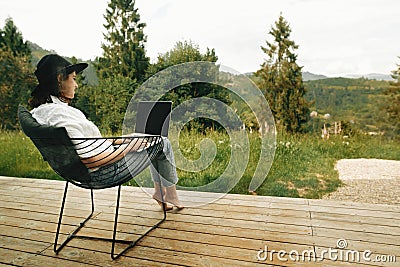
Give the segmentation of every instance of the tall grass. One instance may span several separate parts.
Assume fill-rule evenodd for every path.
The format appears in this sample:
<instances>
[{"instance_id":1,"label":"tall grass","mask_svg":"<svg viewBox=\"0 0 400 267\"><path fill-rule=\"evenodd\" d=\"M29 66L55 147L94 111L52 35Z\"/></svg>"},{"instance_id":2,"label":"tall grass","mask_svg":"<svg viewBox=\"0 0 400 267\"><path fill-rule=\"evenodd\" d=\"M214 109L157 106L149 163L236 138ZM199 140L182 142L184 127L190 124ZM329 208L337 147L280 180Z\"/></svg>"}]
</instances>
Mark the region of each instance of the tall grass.
<instances>
[{"instance_id":1,"label":"tall grass","mask_svg":"<svg viewBox=\"0 0 400 267\"><path fill-rule=\"evenodd\" d=\"M22 132L16 131L10 131L0 130L0 144L2 148L0 152L0 175L6 176L39 178L46 179L61 179L58 175L54 173L48 164L44 162L42 157L31 141Z\"/></svg>"},{"instance_id":2,"label":"tall grass","mask_svg":"<svg viewBox=\"0 0 400 267\"><path fill-rule=\"evenodd\" d=\"M325 194L336 190L341 184L334 166L337 160L345 158L376 158L400 160L400 145L399 141L388 140L380 136L370 136L358 135L344 140L341 136L334 136L325 141L316 135L300 135L278 134L275 157L271 168L262 185L256 190L256 194L263 195L316 198L320 198ZM174 145L179 143L179 149L182 157L177 156L178 175L180 178L179 185L187 187L194 187L208 184L217 179L226 171L231 154L232 149L242 149L243 144L231 144L229 137L226 133L211 131L200 133L196 131L182 131L179 136L179 140L172 140ZM0 143L3 148L0 153L0 175L22 177L29 177L51 179L60 179L43 160L40 154L29 139L22 132L11 132L2 130L0 134ZM259 161L259 156L260 140L257 133L249 134L250 150L250 158L245 171L239 182L232 188L231 193L248 194L248 187ZM196 167L195 163L207 149L216 151L208 155L204 162L211 162L203 170L189 171ZM142 176L149 176L149 172L145 171ZM173 148L177 153L178 147ZM135 185L133 179L130 184Z\"/></svg>"}]
</instances>

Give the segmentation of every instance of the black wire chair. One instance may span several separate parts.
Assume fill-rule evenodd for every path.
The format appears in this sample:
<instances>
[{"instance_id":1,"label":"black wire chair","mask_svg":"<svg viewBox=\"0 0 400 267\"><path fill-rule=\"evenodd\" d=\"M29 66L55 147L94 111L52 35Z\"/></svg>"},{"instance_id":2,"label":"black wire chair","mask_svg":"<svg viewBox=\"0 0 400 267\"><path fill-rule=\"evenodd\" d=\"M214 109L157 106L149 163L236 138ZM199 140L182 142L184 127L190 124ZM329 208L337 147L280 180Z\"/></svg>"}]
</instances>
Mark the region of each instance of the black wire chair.
<instances>
[{"instance_id":1,"label":"black wire chair","mask_svg":"<svg viewBox=\"0 0 400 267\"><path fill-rule=\"evenodd\" d=\"M141 235L135 241L119 240L116 238L120 200L121 190L121 186L137 175L150 165L155 156L162 151L163 146L162 137L155 135L149 135L138 137L85 138L69 138L65 128L52 127L39 124L32 116L30 112L22 106L18 107L18 118L23 131L32 141L43 157L44 160L48 162L52 169L66 181L54 244L54 251L57 255L73 238L82 238L112 241L111 254L111 259L117 259L129 249L135 246L140 240L166 220L166 214L165 205L163 205L163 218ZM95 209L94 205L93 192L94 189L102 189L109 188L118 186L113 233L112 239L106 238L77 235L79 231L93 215ZM76 186L90 190L91 204L91 213L69 235L64 242L57 247L69 182ZM112 142L105 142L110 139L114 140L121 139L124 143L128 144L133 142L139 146L143 143L143 151L131 152L121 160L125 161L117 169L115 164L111 164L103 166L98 169L90 169L81 161L82 156L92 154L90 157L97 156L89 149L95 147L97 151L105 151ZM115 253L115 243L123 243L128 245L121 252ZM119 154L113 153L104 160L112 160ZM160 195L163 203L163 193L160 188Z\"/></svg>"}]
</instances>

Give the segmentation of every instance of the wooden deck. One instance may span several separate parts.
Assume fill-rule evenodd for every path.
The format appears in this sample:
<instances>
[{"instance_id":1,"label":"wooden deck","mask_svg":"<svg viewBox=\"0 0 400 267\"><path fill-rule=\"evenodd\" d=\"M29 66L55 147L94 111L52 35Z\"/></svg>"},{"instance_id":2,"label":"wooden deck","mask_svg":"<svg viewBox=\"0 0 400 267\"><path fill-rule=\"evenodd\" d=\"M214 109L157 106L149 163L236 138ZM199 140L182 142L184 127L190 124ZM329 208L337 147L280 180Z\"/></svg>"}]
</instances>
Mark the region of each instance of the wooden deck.
<instances>
[{"instance_id":1,"label":"wooden deck","mask_svg":"<svg viewBox=\"0 0 400 267\"><path fill-rule=\"evenodd\" d=\"M54 238L64 185L61 181L0 177L0 266L137 266L253 266L263 264L282 266L400 266L400 206L376 205L316 200L237 195L230 194L211 204L169 212L166 221L115 262L110 257L111 242L82 239L74 239L56 256L53 251ZM123 187L120 214L119 237L130 238L137 236L162 215L159 206L139 188ZM116 193L115 189L95 190L96 217L82 230L82 234L111 237ZM66 226L61 229L65 235L90 211L89 191L71 186L72 191L68 195L65 220ZM180 197L187 202L211 197L211 193L199 193L180 191ZM311 252L318 256L316 260L307 257ZM282 250L289 254L278 254ZM378 258L388 262L377 262ZM296 253L300 255L295 262Z\"/></svg>"}]
</instances>

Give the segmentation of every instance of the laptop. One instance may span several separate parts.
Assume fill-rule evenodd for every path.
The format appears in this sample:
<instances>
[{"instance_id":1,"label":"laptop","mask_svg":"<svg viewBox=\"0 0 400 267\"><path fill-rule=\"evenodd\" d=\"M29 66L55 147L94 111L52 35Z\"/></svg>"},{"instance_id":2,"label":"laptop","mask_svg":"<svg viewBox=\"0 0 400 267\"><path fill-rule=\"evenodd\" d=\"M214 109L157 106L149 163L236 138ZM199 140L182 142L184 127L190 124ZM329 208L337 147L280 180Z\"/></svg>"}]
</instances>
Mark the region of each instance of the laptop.
<instances>
[{"instance_id":1,"label":"laptop","mask_svg":"<svg viewBox=\"0 0 400 267\"><path fill-rule=\"evenodd\" d=\"M168 137L169 126L172 106L172 101L139 101L138 106L136 118L135 133L143 134L160 135L164 137Z\"/></svg>"}]
</instances>

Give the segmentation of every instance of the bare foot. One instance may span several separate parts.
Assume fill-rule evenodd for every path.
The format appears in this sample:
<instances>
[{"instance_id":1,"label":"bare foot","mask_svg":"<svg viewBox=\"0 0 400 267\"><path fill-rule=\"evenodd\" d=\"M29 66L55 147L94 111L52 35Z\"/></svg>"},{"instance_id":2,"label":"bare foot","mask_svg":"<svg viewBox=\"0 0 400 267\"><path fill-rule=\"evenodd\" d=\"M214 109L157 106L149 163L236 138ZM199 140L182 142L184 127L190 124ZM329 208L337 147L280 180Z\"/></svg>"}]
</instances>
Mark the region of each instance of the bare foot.
<instances>
[{"instance_id":1,"label":"bare foot","mask_svg":"<svg viewBox=\"0 0 400 267\"><path fill-rule=\"evenodd\" d=\"M174 205L175 206L179 209L183 209L184 207L181 203L179 199L177 194L176 187L174 186L169 186L171 187L166 187L165 202L167 202Z\"/></svg>"},{"instance_id":2,"label":"bare foot","mask_svg":"<svg viewBox=\"0 0 400 267\"><path fill-rule=\"evenodd\" d=\"M158 196L153 195L153 199L161 206L162 209L164 205L166 211L172 210L173 208L173 206L170 206L166 203L164 203L160 200L158 200L162 198L160 197L156 197Z\"/></svg>"},{"instance_id":3,"label":"bare foot","mask_svg":"<svg viewBox=\"0 0 400 267\"><path fill-rule=\"evenodd\" d=\"M166 199L165 201L168 203L172 204L179 210L183 209L184 207L178 199Z\"/></svg>"}]
</instances>

